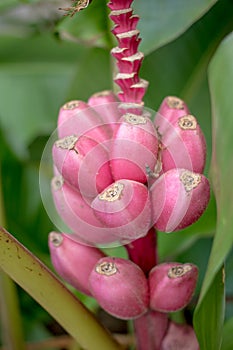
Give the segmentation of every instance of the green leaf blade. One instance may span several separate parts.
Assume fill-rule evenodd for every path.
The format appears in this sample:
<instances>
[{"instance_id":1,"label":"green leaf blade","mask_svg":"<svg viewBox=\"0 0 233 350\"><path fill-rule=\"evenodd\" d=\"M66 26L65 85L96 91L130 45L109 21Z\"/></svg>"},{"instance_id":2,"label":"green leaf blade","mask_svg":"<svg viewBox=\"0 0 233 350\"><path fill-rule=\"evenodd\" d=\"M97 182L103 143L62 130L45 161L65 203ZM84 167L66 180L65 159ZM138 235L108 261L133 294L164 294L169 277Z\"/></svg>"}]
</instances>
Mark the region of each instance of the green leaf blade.
<instances>
[{"instance_id":1,"label":"green leaf blade","mask_svg":"<svg viewBox=\"0 0 233 350\"><path fill-rule=\"evenodd\" d=\"M198 308L195 313L194 321L194 325L196 333L199 343L200 349L205 350L219 350L221 345L222 333L222 329L224 320L225 304L225 294L224 271L222 267L216 275L201 304Z\"/></svg>"},{"instance_id":2,"label":"green leaf blade","mask_svg":"<svg viewBox=\"0 0 233 350\"><path fill-rule=\"evenodd\" d=\"M167 0L163 1L159 0L151 0L143 1L135 0L134 5L135 13L139 15L141 19L139 23L139 27L143 39L140 48L145 54L148 54L178 37L209 10L218 0L197 0L193 1L179 0L176 1L172 0Z\"/></svg>"},{"instance_id":3,"label":"green leaf blade","mask_svg":"<svg viewBox=\"0 0 233 350\"><path fill-rule=\"evenodd\" d=\"M219 275L219 271L231 248L233 243L233 218L232 214L233 210L233 205L232 201L233 193L233 188L229 180L229 176L233 173L233 164L232 149L233 145L232 134L233 129L232 104L233 58L233 34L230 34L222 43L216 53L211 62L209 69L209 79L212 107L213 135L213 151L211 169L212 180L217 204L217 223L216 232L210 257L198 304L194 316L194 321L198 336L203 344L203 349L220 349L220 328L223 323L223 317L219 306L219 314L215 313L215 318L214 322L218 322L216 328L216 333L214 347L208 346L210 329L208 322L203 316L205 313L210 319L210 307L208 298L215 285L217 280L220 279ZM216 300L212 299L213 305L220 304L220 296L216 292Z\"/></svg>"},{"instance_id":4,"label":"green leaf blade","mask_svg":"<svg viewBox=\"0 0 233 350\"><path fill-rule=\"evenodd\" d=\"M7 274L26 291L52 315L82 347L88 350L96 350L97 348L105 350L120 350L121 348L102 326L98 323L94 317L79 301L52 273L47 267L23 246L11 235L5 230L0 227L0 266L3 270Z\"/></svg>"},{"instance_id":5,"label":"green leaf blade","mask_svg":"<svg viewBox=\"0 0 233 350\"><path fill-rule=\"evenodd\" d=\"M233 164L232 149L233 145L232 138L233 125L232 110L232 96L233 66L233 34L230 34L223 42L216 53L210 65L209 74L209 79L212 105L213 137L213 152L211 170L213 186L217 203L217 229L209 262L208 270L203 288L202 295L206 292L214 276L217 272L222 264L233 244L233 233L232 229L233 223L233 219L232 215L233 209L233 204L232 200L233 194L233 188L229 181L229 175L233 173Z\"/></svg>"},{"instance_id":6,"label":"green leaf blade","mask_svg":"<svg viewBox=\"0 0 233 350\"><path fill-rule=\"evenodd\" d=\"M221 350L231 350L233 347L233 336L232 338L233 330L233 317L226 322L223 328L223 339L221 347Z\"/></svg>"}]
</instances>

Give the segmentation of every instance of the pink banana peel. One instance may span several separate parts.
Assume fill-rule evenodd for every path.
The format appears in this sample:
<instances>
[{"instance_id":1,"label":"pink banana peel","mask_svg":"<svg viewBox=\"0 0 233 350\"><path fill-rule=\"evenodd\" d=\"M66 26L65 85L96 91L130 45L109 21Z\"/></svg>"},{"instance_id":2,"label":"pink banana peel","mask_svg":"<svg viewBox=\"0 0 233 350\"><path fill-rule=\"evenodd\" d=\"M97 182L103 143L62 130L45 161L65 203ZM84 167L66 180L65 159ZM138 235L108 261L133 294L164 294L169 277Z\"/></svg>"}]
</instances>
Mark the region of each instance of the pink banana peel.
<instances>
[{"instance_id":1,"label":"pink banana peel","mask_svg":"<svg viewBox=\"0 0 233 350\"><path fill-rule=\"evenodd\" d=\"M185 169L172 169L162 175L155 181L150 190L151 195L152 213L152 220L156 229L165 232L173 232L184 228L192 224L199 219L205 210L208 204L210 196L210 188L208 180L204 175L191 172Z\"/></svg>"},{"instance_id":2,"label":"pink banana peel","mask_svg":"<svg viewBox=\"0 0 233 350\"><path fill-rule=\"evenodd\" d=\"M76 137L75 135L71 135L55 142L53 148L53 160L55 165L60 173L69 184L79 190L84 197L94 197L112 183L113 181L108 158L108 154L105 148L91 138L84 136Z\"/></svg>"},{"instance_id":3,"label":"pink banana peel","mask_svg":"<svg viewBox=\"0 0 233 350\"><path fill-rule=\"evenodd\" d=\"M186 264L174 263L166 263L160 264L156 266L151 270L149 275L150 297L150 305L151 309L156 311L169 313L177 311L185 307L190 301L194 293L197 281L198 275L198 270L196 266L192 264Z\"/></svg>"},{"instance_id":4,"label":"pink banana peel","mask_svg":"<svg viewBox=\"0 0 233 350\"><path fill-rule=\"evenodd\" d=\"M49 235L49 245L51 257L52 262L55 269L60 276L67 282L75 288L81 292L90 296L91 294L89 288L89 277L91 272L97 261L105 256L103 252L99 249L81 244L72 239L72 235L63 233L51 232Z\"/></svg>"},{"instance_id":5,"label":"pink banana peel","mask_svg":"<svg viewBox=\"0 0 233 350\"><path fill-rule=\"evenodd\" d=\"M90 289L93 295L103 309L114 316L123 319L132 319L138 317L146 312L148 308L149 298L147 280L142 270L134 263L128 260L117 258L106 257L99 260L92 271L89 278Z\"/></svg>"}]
</instances>

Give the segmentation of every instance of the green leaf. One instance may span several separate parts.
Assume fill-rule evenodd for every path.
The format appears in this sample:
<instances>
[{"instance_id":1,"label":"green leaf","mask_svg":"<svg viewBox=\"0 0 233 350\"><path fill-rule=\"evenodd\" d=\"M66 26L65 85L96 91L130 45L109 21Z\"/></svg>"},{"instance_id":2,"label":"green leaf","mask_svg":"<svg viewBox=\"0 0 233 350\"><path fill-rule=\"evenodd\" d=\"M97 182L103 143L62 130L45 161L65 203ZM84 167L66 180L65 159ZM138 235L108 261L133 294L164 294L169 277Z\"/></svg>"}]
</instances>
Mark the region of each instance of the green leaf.
<instances>
[{"instance_id":1,"label":"green leaf","mask_svg":"<svg viewBox=\"0 0 233 350\"><path fill-rule=\"evenodd\" d=\"M232 199L233 193L233 189L229 181L229 175L233 173L232 142L233 123L232 116L232 99L233 63L233 33L223 41L216 53L210 65L209 72L209 80L211 95L213 119L213 148L212 165L211 169L213 185L217 203L217 224L215 237L204 282L202 288L201 293L195 314L195 323L200 335L200 329L203 329L202 339L206 341L209 338L204 336L205 328L208 327L200 317L201 309L204 313L208 314L206 307L206 301L212 286L218 275L219 270L230 250L233 243L233 233L232 229L233 223L233 204Z\"/></svg>"},{"instance_id":2,"label":"green leaf","mask_svg":"<svg viewBox=\"0 0 233 350\"><path fill-rule=\"evenodd\" d=\"M148 54L165 44L175 39L184 32L195 22L207 12L218 0L196 0L191 2L183 0L167 0L163 1L159 0L147 0L145 1L135 0L132 5L135 14L140 16L138 27L141 32L142 42L140 48L145 54ZM86 9L75 15L72 19L68 18L63 21L57 26L57 30L63 38L76 40L87 45L103 46L112 45L113 37L109 38L109 23L107 18L108 12L105 0L92 1L94 2Z\"/></svg>"},{"instance_id":3,"label":"green leaf","mask_svg":"<svg viewBox=\"0 0 233 350\"><path fill-rule=\"evenodd\" d=\"M56 41L55 38L44 36L27 39L8 39L0 38L0 43L2 50L0 54L0 123L7 141L16 154L20 157L27 157L27 147L37 136L50 134L56 127L57 114L60 106L66 102L67 98L82 99L83 97L88 98L90 91L96 92L102 89L110 88L111 83L110 64L109 55L107 51L102 49L97 49L83 48L76 44ZM96 62L99 62L97 70ZM76 82L72 81L76 78Z\"/></svg>"},{"instance_id":4,"label":"green leaf","mask_svg":"<svg viewBox=\"0 0 233 350\"><path fill-rule=\"evenodd\" d=\"M88 100L91 94L105 90L111 89L113 84L112 80L110 55L109 55L108 51L100 48L90 48L86 50L82 60L74 73L74 78L70 86L68 94L68 99L77 99Z\"/></svg>"},{"instance_id":5,"label":"green leaf","mask_svg":"<svg viewBox=\"0 0 233 350\"><path fill-rule=\"evenodd\" d=\"M0 10L13 6L14 5L16 5L20 2L17 0L2 0L0 4Z\"/></svg>"},{"instance_id":6,"label":"green leaf","mask_svg":"<svg viewBox=\"0 0 233 350\"><path fill-rule=\"evenodd\" d=\"M141 44L140 49L146 54L152 53L152 51L173 40L183 33L195 22L207 12L218 0L196 0L192 1L182 0L146 0L148 1L135 0L132 7L135 9L135 13L141 17L138 27L140 29L143 40Z\"/></svg>"},{"instance_id":7,"label":"green leaf","mask_svg":"<svg viewBox=\"0 0 233 350\"><path fill-rule=\"evenodd\" d=\"M195 312L194 322L194 326L199 343L200 349L205 350L219 350L220 348L222 336L222 329L224 320L225 302L225 294L224 273L224 269L220 268L210 286L201 304Z\"/></svg>"},{"instance_id":8,"label":"green leaf","mask_svg":"<svg viewBox=\"0 0 233 350\"><path fill-rule=\"evenodd\" d=\"M57 101L61 101L68 87L72 74L72 67L68 65L45 63L36 64L22 63L24 64L7 65L0 69L0 101L1 107L0 118L5 136L15 153L21 156L25 156L25 146L30 142L39 134L45 134L51 132L52 129L56 127L54 111L58 108Z\"/></svg>"},{"instance_id":9,"label":"green leaf","mask_svg":"<svg viewBox=\"0 0 233 350\"><path fill-rule=\"evenodd\" d=\"M0 267L50 313L82 347L88 350L94 350L98 349L109 350L120 350L121 348L103 327L98 323L94 317L55 276L45 265L34 256L11 235L0 227Z\"/></svg>"},{"instance_id":10,"label":"green leaf","mask_svg":"<svg viewBox=\"0 0 233 350\"><path fill-rule=\"evenodd\" d=\"M232 350L233 348L233 335L232 337L233 331L233 317L227 321L224 325L223 330L223 339L221 347L221 350Z\"/></svg>"},{"instance_id":11,"label":"green leaf","mask_svg":"<svg viewBox=\"0 0 233 350\"><path fill-rule=\"evenodd\" d=\"M56 119L59 106L64 103L66 94L73 77L73 72L76 67L75 57L80 53L80 60L82 56L81 50L65 43L61 45L57 40L47 36L43 36L30 39L10 39L0 38L1 51L0 56L0 123L4 133L5 138L10 146L18 156L23 157L27 156L27 145L38 135L50 133L56 126ZM64 55L63 50L72 57L68 60Z\"/></svg>"},{"instance_id":12,"label":"green leaf","mask_svg":"<svg viewBox=\"0 0 233 350\"><path fill-rule=\"evenodd\" d=\"M232 214L233 210L233 204L232 200L233 194L233 188L229 182L229 176L233 171L232 144L233 121L231 113L232 111L232 97L233 67L233 33L223 41L216 53L210 65L209 72L209 80L211 95L213 119L213 148L212 165L211 169L213 185L217 203L217 229L210 258L202 293L199 303L207 291L215 275L219 269L230 250L233 243L233 218Z\"/></svg>"}]
</instances>

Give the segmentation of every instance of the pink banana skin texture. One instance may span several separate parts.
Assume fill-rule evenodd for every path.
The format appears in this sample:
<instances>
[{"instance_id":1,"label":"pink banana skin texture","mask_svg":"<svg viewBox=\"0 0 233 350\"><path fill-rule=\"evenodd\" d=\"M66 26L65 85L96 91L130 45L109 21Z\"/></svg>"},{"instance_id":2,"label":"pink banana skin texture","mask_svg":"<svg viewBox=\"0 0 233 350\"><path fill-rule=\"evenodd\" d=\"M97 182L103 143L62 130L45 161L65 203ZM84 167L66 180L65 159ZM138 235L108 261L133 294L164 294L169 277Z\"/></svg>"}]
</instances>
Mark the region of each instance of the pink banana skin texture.
<instances>
[{"instance_id":1,"label":"pink banana skin texture","mask_svg":"<svg viewBox=\"0 0 233 350\"><path fill-rule=\"evenodd\" d=\"M197 122L195 117L191 115L187 115L177 119L173 124L169 124L165 133L161 137L161 157L162 167L163 173L173 168L184 168L191 171L202 173L204 169L206 157L206 145L204 136Z\"/></svg>"},{"instance_id":2,"label":"pink banana skin texture","mask_svg":"<svg viewBox=\"0 0 233 350\"><path fill-rule=\"evenodd\" d=\"M99 249L81 244L72 239L72 235L63 233L51 232L49 235L49 245L51 257L52 262L55 269L60 276L67 282L71 285L78 290L83 293L91 296L89 289L89 276L91 272L97 261L105 256L103 252Z\"/></svg>"},{"instance_id":3,"label":"pink banana skin texture","mask_svg":"<svg viewBox=\"0 0 233 350\"><path fill-rule=\"evenodd\" d=\"M151 270L149 275L150 297L150 306L152 310L163 312L174 312L179 310L185 307L190 301L192 297L195 290L196 285L198 276L198 270L196 266L192 264L186 264L174 263L166 263L160 264L155 267Z\"/></svg>"},{"instance_id":4,"label":"pink banana skin texture","mask_svg":"<svg viewBox=\"0 0 233 350\"><path fill-rule=\"evenodd\" d=\"M78 136L87 136L98 142L103 143L107 140L111 138L110 130L107 125L103 122L100 115L96 112L94 107L92 108L86 103L82 101L79 100L69 101L60 108L58 119L58 126L57 130L59 138L63 138L67 136L73 135L74 133Z\"/></svg>"},{"instance_id":5,"label":"pink banana skin texture","mask_svg":"<svg viewBox=\"0 0 233 350\"><path fill-rule=\"evenodd\" d=\"M181 99L177 97L173 96L168 96L166 97L165 97L160 106L158 111L158 115L155 118L155 124L159 129L159 133L164 133L168 124L167 122L171 123L171 124L179 118L191 113L190 112L188 108L188 107L185 102Z\"/></svg>"},{"instance_id":6,"label":"pink banana skin texture","mask_svg":"<svg viewBox=\"0 0 233 350\"><path fill-rule=\"evenodd\" d=\"M163 100L155 119L155 123L160 137L160 155L163 173L173 168L184 168L193 172L202 173L204 169L206 157L206 144L204 136L200 127L195 117L191 115L186 104L182 100L175 97L168 97Z\"/></svg>"},{"instance_id":7,"label":"pink banana skin texture","mask_svg":"<svg viewBox=\"0 0 233 350\"><path fill-rule=\"evenodd\" d=\"M100 144L88 137L84 136L76 137L75 135L71 135L55 142L52 150L54 163L61 175L65 178L68 183L77 189L86 197L94 197L112 183L113 181L108 159L108 154L105 148Z\"/></svg>"},{"instance_id":8,"label":"pink banana skin texture","mask_svg":"<svg viewBox=\"0 0 233 350\"><path fill-rule=\"evenodd\" d=\"M91 204L91 206L97 218L109 228L114 228L113 233L123 238L135 239L146 235L151 225L151 209L149 193L147 187L140 183L135 181L122 179L112 184L104 191L95 198Z\"/></svg>"},{"instance_id":9,"label":"pink banana skin texture","mask_svg":"<svg viewBox=\"0 0 233 350\"><path fill-rule=\"evenodd\" d=\"M152 207L152 220L156 229L166 232L170 232L182 229L194 223L204 212L208 204L210 196L210 188L208 180L204 175L191 172L185 169L171 169L158 178L152 186L150 190Z\"/></svg>"},{"instance_id":10,"label":"pink banana skin texture","mask_svg":"<svg viewBox=\"0 0 233 350\"><path fill-rule=\"evenodd\" d=\"M119 124L113 135L111 151L110 152L110 163L114 180L127 179L138 181L144 183L147 181L147 167L154 168L157 161L158 141L155 128L151 120L145 116L141 116L131 113L127 113L119 119Z\"/></svg>"},{"instance_id":11,"label":"pink banana skin texture","mask_svg":"<svg viewBox=\"0 0 233 350\"><path fill-rule=\"evenodd\" d=\"M70 186L66 183L61 175L53 177L51 185L52 193L56 209L58 213L66 225L72 230L79 240L85 244L104 244L116 242L119 238L113 235L112 230L108 229L98 220L88 202L79 192Z\"/></svg>"},{"instance_id":12,"label":"pink banana skin texture","mask_svg":"<svg viewBox=\"0 0 233 350\"><path fill-rule=\"evenodd\" d=\"M103 122L110 130L111 134L113 133L121 116L121 114L118 107L119 105L119 101L118 97L111 91L108 90L100 92L94 94L89 98L88 103L89 106L94 107L95 111L100 115Z\"/></svg>"},{"instance_id":13,"label":"pink banana skin texture","mask_svg":"<svg viewBox=\"0 0 233 350\"><path fill-rule=\"evenodd\" d=\"M123 319L130 319L138 317L146 312L148 308L149 299L148 290L148 285L147 280L142 270L137 265L130 261L125 259L107 257L99 260L95 267L92 271L89 278L90 289L94 297L105 311L116 317Z\"/></svg>"},{"instance_id":14,"label":"pink banana skin texture","mask_svg":"<svg viewBox=\"0 0 233 350\"><path fill-rule=\"evenodd\" d=\"M169 350L173 349L186 350L200 350L199 345L194 331L192 327L188 325L183 325L177 324L171 321L166 335L163 340L160 350Z\"/></svg>"}]
</instances>

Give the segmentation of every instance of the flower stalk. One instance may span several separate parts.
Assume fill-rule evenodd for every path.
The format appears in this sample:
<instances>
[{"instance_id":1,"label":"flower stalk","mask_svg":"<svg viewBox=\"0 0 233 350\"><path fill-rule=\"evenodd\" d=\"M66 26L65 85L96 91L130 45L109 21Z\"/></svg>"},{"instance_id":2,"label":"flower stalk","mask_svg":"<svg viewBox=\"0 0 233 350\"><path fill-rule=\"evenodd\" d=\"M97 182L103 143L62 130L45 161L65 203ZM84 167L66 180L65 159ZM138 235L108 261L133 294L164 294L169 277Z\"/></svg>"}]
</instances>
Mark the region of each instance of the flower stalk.
<instances>
[{"instance_id":1,"label":"flower stalk","mask_svg":"<svg viewBox=\"0 0 233 350\"><path fill-rule=\"evenodd\" d=\"M162 341L165 335L168 328L168 315L164 313L157 312L150 309L148 312L135 320L134 321L134 326L136 339L137 349L140 350L161 350Z\"/></svg>"},{"instance_id":2,"label":"flower stalk","mask_svg":"<svg viewBox=\"0 0 233 350\"><path fill-rule=\"evenodd\" d=\"M135 109L140 111L142 103L148 84L146 80L139 78L139 71L145 55L137 50L141 40L139 37L140 32L136 28L139 20L139 16L133 14L132 8L130 6L133 0L120 0L122 1L112 0L107 4L111 11L109 16L115 25L112 31L118 42L118 46L111 50L111 54L117 61L118 72L114 79L115 83L119 86L121 90L118 94L120 101L127 104L133 104Z\"/></svg>"},{"instance_id":3,"label":"flower stalk","mask_svg":"<svg viewBox=\"0 0 233 350\"><path fill-rule=\"evenodd\" d=\"M148 231L147 235L131 242L125 246L127 250L130 261L131 260L141 268L147 277L152 268L157 265L158 261L157 241L157 237L156 232L154 228L152 228Z\"/></svg>"}]
</instances>

